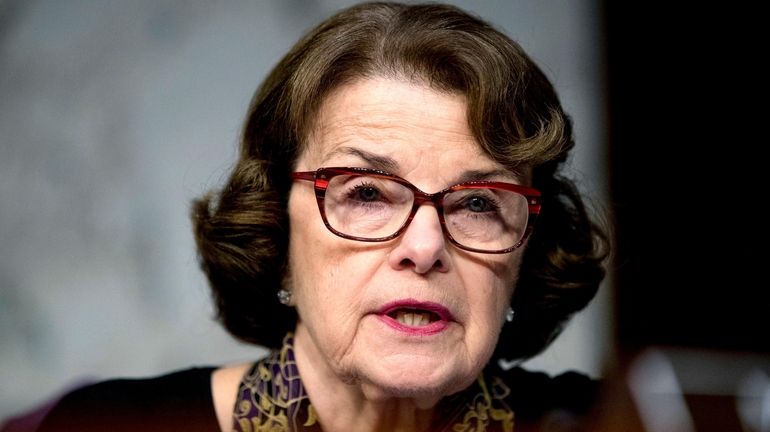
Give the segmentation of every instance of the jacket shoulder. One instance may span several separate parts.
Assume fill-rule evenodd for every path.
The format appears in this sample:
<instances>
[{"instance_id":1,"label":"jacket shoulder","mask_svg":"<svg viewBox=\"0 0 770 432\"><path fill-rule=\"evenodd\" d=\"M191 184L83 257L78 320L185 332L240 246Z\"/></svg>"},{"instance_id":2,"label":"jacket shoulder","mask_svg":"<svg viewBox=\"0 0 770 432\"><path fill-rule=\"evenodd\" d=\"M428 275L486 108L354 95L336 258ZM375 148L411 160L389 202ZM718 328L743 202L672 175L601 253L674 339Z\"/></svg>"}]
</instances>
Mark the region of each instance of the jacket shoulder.
<instances>
[{"instance_id":1,"label":"jacket shoulder","mask_svg":"<svg viewBox=\"0 0 770 432\"><path fill-rule=\"evenodd\" d=\"M114 379L100 382L77 389L67 394L56 404L43 421L38 431L80 430L84 431L97 430L145 430L149 431L160 430L211 431L218 427L211 392L211 377L214 367L200 367L187 369L151 378L129 379Z\"/></svg>"},{"instance_id":2,"label":"jacket shoulder","mask_svg":"<svg viewBox=\"0 0 770 432\"><path fill-rule=\"evenodd\" d=\"M569 371L556 375L552 375L542 372L529 371L519 367L506 370L498 368L496 372L502 381L510 390L507 399L519 419L539 419L549 415L555 415L573 417L581 417L587 415L598 399L601 383L585 374L574 371Z\"/></svg>"}]
</instances>

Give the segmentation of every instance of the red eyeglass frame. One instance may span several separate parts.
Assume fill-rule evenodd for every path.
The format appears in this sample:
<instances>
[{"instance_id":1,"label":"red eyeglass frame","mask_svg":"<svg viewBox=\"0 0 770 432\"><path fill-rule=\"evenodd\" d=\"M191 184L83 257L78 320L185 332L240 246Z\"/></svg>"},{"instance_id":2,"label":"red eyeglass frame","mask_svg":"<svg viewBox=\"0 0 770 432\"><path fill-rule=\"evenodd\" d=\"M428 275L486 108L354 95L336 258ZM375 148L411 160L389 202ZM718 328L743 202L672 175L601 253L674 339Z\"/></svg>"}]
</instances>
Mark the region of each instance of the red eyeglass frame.
<instances>
[{"instance_id":1,"label":"red eyeglass frame","mask_svg":"<svg viewBox=\"0 0 770 432\"><path fill-rule=\"evenodd\" d=\"M542 199L540 191L534 188L509 183L492 181L473 181L465 182L454 185L435 193L425 193L406 180L388 172L376 169L356 167L322 167L315 171L293 172L291 176L293 180L313 181L317 204L323 221L328 230L340 237L363 242L384 242L395 238L401 235L411 222L420 206L431 202L436 209L443 232L452 244L464 250L480 253L496 254L509 253L521 246L533 230L535 222L540 212ZM375 238L364 238L345 234L333 228L329 223L326 216L324 203L325 195L330 179L339 175L364 175L391 179L399 183L412 191L414 195L414 200L412 210L402 226L393 234L385 237ZM444 217L443 204L443 199L446 194L465 189L478 189L490 187L511 191L519 194L527 198L529 215L525 229L521 239L513 246L505 249L492 251L477 249L465 246L455 240L447 228Z\"/></svg>"}]
</instances>

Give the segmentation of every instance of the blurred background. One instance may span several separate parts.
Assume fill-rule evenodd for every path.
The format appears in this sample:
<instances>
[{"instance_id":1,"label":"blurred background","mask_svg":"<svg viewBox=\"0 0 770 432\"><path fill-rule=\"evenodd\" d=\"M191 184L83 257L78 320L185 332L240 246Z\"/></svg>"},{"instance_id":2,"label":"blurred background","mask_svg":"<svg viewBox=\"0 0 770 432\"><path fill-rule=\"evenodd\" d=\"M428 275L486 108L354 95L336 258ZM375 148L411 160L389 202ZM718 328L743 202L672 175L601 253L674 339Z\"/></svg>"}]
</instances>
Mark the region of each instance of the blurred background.
<instances>
[{"instance_id":1,"label":"blurred background","mask_svg":"<svg viewBox=\"0 0 770 432\"><path fill-rule=\"evenodd\" d=\"M232 340L215 321L206 282L199 270L188 216L189 200L222 183L235 157L238 137L250 97L267 72L308 28L351 1L331 0L230 1L218 2L161 0L109 1L0 0L0 367L0 418L21 412L79 382L118 376L148 376L194 365L210 365L257 359L264 351ZM596 0L546 1L450 1L495 24L524 47L551 78L575 124L578 147L570 163L570 173L600 210L609 211L608 128L602 5ZM555 372L573 368L600 378L616 350L610 277L595 302L573 321L553 347L526 366Z\"/></svg>"},{"instance_id":2,"label":"blurred background","mask_svg":"<svg viewBox=\"0 0 770 432\"><path fill-rule=\"evenodd\" d=\"M770 431L770 309L768 271L770 229L767 210L767 106L767 69L764 65L766 18L755 6L738 2L668 2L655 0L639 4L605 1L602 6L605 26L611 204L616 226L614 271L617 365L613 382L622 387L643 427L649 431ZM629 413L616 402L610 411Z\"/></svg>"}]
</instances>

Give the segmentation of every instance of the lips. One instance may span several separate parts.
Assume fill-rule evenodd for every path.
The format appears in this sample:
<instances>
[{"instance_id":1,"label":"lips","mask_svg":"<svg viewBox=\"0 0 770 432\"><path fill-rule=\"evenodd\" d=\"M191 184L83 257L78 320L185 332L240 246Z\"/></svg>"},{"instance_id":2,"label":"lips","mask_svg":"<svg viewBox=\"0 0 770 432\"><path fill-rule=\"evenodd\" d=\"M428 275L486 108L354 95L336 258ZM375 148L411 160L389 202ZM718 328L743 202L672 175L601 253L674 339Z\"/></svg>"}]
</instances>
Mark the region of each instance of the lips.
<instances>
[{"instance_id":1,"label":"lips","mask_svg":"<svg viewBox=\"0 0 770 432\"><path fill-rule=\"evenodd\" d=\"M450 311L440 304L432 302L425 302L412 299L405 299L392 302L385 305L376 312L379 319L392 328L401 332L414 335L426 335L438 333L446 329L454 319Z\"/></svg>"}]
</instances>

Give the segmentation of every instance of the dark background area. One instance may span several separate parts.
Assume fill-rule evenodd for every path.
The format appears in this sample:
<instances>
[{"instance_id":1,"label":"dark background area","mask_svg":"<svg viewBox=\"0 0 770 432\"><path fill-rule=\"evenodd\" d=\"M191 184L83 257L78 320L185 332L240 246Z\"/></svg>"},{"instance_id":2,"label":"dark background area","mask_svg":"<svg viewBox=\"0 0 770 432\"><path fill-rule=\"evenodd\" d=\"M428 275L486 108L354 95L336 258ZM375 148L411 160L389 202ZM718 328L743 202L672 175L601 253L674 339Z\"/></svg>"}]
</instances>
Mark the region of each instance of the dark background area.
<instances>
[{"instance_id":1,"label":"dark background area","mask_svg":"<svg viewBox=\"0 0 770 432\"><path fill-rule=\"evenodd\" d=\"M768 52L763 41L766 25L758 22L764 14L737 6L680 5L605 1L604 5L608 75L612 204L616 220L616 262L618 334L621 349L633 351L645 346L657 345L724 350L735 352L770 352L767 248L768 232L764 208L767 204L766 113L765 68L760 66Z\"/></svg>"}]
</instances>

